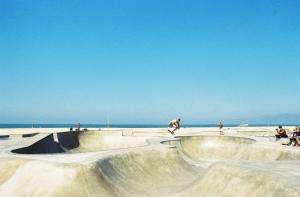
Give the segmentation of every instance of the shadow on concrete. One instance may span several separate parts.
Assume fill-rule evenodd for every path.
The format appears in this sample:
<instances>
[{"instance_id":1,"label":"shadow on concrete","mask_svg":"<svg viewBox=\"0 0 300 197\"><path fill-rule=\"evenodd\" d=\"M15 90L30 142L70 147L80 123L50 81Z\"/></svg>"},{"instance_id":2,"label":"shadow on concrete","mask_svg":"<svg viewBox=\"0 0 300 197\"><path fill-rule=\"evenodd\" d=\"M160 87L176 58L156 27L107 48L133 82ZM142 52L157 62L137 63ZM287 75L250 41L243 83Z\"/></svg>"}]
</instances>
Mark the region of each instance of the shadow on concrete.
<instances>
[{"instance_id":1,"label":"shadow on concrete","mask_svg":"<svg viewBox=\"0 0 300 197\"><path fill-rule=\"evenodd\" d=\"M79 132L77 131L68 131L70 132L65 132L54 134L53 133L33 144L27 147L16 149L11 151L11 152L19 154L46 154L61 153L66 152L71 149L76 148L79 146L79 141L78 136L79 138ZM54 138L54 135L57 135L57 139Z\"/></svg>"},{"instance_id":2,"label":"shadow on concrete","mask_svg":"<svg viewBox=\"0 0 300 197\"><path fill-rule=\"evenodd\" d=\"M32 137L40 133L31 133L29 134L23 134L22 137L24 138L28 137Z\"/></svg>"},{"instance_id":3,"label":"shadow on concrete","mask_svg":"<svg viewBox=\"0 0 300 197\"><path fill-rule=\"evenodd\" d=\"M4 140L9 139L9 135L0 135L0 140Z\"/></svg>"}]
</instances>

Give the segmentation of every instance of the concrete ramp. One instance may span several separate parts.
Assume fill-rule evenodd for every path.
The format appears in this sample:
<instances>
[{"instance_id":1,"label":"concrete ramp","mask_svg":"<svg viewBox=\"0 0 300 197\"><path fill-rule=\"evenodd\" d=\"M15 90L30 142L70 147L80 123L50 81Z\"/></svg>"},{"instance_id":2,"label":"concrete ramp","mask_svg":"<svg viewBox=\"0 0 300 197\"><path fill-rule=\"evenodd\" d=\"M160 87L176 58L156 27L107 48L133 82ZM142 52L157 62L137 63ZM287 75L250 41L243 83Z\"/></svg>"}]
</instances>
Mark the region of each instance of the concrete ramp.
<instances>
[{"instance_id":1,"label":"concrete ramp","mask_svg":"<svg viewBox=\"0 0 300 197\"><path fill-rule=\"evenodd\" d=\"M38 140L27 146L11 150L13 153L24 154L42 154L65 153L79 153L92 152L112 150L128 148L146 146L148 137L142 137L122 136L122 132L112 131L84 131L80 132L76 131L68 131L70 132L65 132L49 134L39 134L46 137L36 138ZM28 139L29 142L34 140L32 139Z\"/></svg>"},{"instance_id":2,"label":"concrete ramp","mask_svg":"<svg viewBox=\"0 0 300 197\"><path fill-rule=\"evenodd\" d=\"M84 132L80 133L79 138L79 145L77 148L69 150L72 153L95 152L98 151L111 150L128 148L137 147L141 147L147 145L146 138L142 137L122 136L122 132L110 131L86 131L88 132Z\"/></svg>"},{"instance_id":3,"label":"concrete ramp","mask_svg":"<svg viewBox=\"0 0 300 197\"><path fill-rule=\"evenodd\" d=\"M189 188L190 185L201 176L201 169L190 165L183 160L178 154L176 149L171 149L150 149L142 151L130 152L114 156L98 161L98 168L101 174L106 181L106 182L110 184L115 194L119 196L171 196Z\"/></svg>"},{"instance_id":4,"label":"concrete ramp","mask_svg":"<svg viewBox=\"0 0 300 197\"><path fill-rule=\"evenodd\" d=\"M194 136L188 137L180 137L179 143L180 145L179 147L182 152L196 161L201 160L262 160L266 161L281 160L296 160L300 159L300 155L299 151L294 151L290 149L285 149L282 147L274 148L274 146L263 145L258 143L254 140L249 138L238 137L224 136Z\"/></svg>"},{"instance_id":5,"label":"concrete ramp","mask_svg":"<svg viewBox=\"0 0 300 197\"><path fill-rule=\"evenodd\" d=\"M36 160L25 160L14 166L0 186L0 196L31 196L54 196L58 197L69 196L128 196L172 196L185 190L197 180L201 174L199 168L191 166L179 157L176 149L170 148L163 149L151 148L146 148L145 150L127 151L100 158L93 162L86 164L66 164L40 161ZM6 162L10 162L8 158Z\"/></svg>"},{"instance_id":6,"label":"concrete ramp","mask_svg":"<svg viewBox=\"0 0 300 197\"><path fill-rule=\"evenodd\" d=\"M281 169L272 163L266 163L258 168L254 163L247 162L247 164L231 163L217 163L209 167L203 175L201 179L197 180L194 184L190 186L184 194L177 196L202 197L220 196L229 197L244 197L263 196L298 197L300 192L299 181L299 177L292 176L288 177L283 173L277 174L273 172ZM290 165L290 169L295 169L298 164Z\"/></svg>"},{"instance_id":7,"label":"concrete ramp","mask_svg":"<svg viewBox=\"0 0 300 197\"><path fill-rule=\"evenodd\" d=\"M158 196L168 197L215 196L235 197L246 196L299 196L300 190L300 148L283 146L279 143L268 141L261 137L249 137L238 134L238 136L220 136L211 132L191 136L190 130L185 136L157 138L159 132L149 136L140 136L136 135L124 136L122 131L93 131L75 132L65 132L54 134L40 134L15 141L13 152L22 154L12 154L8 148L0 153L0 196L15 197L15 196L28 197L53 196L57 197L72 196L76 197L87 196L129 197ZM149 129L141 134L150 133Z\"/></svg>"},{"instance_id":8,"label":"concrete ramp","mask_svg":"<svg viewBox=\"0 0 300 197\"><path fill-rule=\"evenodd\" d=\"M101 176L97 170L97 166L94 164L85 165L73 164L66 164L46 162L35 160L29 160L18 166L14 166L6 180L0 185L0 196L11 197L42 197L61 197L70 196L74 197L89 196L115 196L112 192L109 185L105 183Z\"/></svg>"},{"instance_id":9,"label":"concrete ramp","mask_svg":"<svg viewBox=\"0 0 300 197\"><path fill-rule=\"evenodd\" d=\"M94 161L83 164L79 163L70 164L51 162L47 162L36 160L20 160L16 162L9 159L0 161L7 164L11 163L15 163L9 169L7 165L4 168L7 172L0 182L0 196L28 196L35 197L44 196L48 197L53 196L59 197L70 196L93 196L97 197L106 196L115 196L120 197L127 196L131 197L140 196L180 196L184 197L197 196L266 196L298 196L300 191L299 182L299 176L290 174L285 175L281 173L286 171L279 162L271 163L258 164L254 161L240 162L217 162L207 168L203 168L191 165L182 159L175 148L153 148L149 147L136 150L121 152L104 156L100 155L93 159ZM299 162L283 164L286 167L291 169L299 167ZM279 173L271 172L274 170Z\"/></svg>"},{"instance_id":10,"label":"concrete ramp","mask_svg":"<svg viewBox=\"0 0 300 197\"><path fill-rule=\"evenodd\" d=\"M24 147L12 150L11 152L19 154L43 154L60 153L65 152L61 147L58 142L57 143L54 139L54 135L52 134L48 134L50 135L47 135L41 139L26 147ZM44 135L43 133L42 135Z\"/></svg>"}]
</instances>

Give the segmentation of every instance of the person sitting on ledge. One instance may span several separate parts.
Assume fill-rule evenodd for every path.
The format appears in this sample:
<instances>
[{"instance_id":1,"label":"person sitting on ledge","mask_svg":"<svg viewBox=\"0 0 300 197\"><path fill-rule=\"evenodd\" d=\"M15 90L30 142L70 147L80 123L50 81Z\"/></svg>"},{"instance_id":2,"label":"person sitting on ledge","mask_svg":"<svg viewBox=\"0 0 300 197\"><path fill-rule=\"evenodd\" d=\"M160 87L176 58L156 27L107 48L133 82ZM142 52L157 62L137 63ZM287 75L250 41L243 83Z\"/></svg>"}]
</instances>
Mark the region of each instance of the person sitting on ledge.
<instances>
[{"instance_id":1,"label":"person sitting on ledge","mask_svg":"<svg viewBox=\"0 0 300 197\"><path fill-rule=\"evenodd\" d=\"M291 145L293 144L295 146L299 146L300 144L297 142L300 142L299 139L300 141L299 136L300 138L300 127L298 126L292 131L294 131L291 135L290 139L289 137L289 142L285 143L282 143L282 145Z\"/></svg>"},{"instance_id":2,"label":"person sitting on ledge","mask_svg":"<svg viewBox=\"0 0 300 197\"><path fill-rule=\"evenodd\" d=\"M279 140L281 138L288 138L287 133L286 135L286 130L284 129L283 128L280 124L276 130L277 134L275 134L276 140Z\"/></svg>"}]
</instances>

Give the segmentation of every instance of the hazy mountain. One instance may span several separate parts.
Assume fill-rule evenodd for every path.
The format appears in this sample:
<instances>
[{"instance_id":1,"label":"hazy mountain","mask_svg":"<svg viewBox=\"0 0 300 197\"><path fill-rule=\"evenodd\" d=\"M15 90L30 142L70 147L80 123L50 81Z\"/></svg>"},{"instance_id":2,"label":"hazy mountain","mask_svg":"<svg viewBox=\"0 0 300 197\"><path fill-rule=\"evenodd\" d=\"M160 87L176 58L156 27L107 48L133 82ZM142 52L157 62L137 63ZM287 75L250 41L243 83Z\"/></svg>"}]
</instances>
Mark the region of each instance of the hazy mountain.
<instances>
[{"instance_id":1,"label":"hazy mountain","mask_svg":"<svg viewBox=\"0 0 300 197\"><path fill-rule=\"evenodd\" d=\"M250 118L248 121L248 123L257 124L291 124L300 125L300 114L280 114L276 115L262 116L254 118Z\"/></svg>"}]
</instances>

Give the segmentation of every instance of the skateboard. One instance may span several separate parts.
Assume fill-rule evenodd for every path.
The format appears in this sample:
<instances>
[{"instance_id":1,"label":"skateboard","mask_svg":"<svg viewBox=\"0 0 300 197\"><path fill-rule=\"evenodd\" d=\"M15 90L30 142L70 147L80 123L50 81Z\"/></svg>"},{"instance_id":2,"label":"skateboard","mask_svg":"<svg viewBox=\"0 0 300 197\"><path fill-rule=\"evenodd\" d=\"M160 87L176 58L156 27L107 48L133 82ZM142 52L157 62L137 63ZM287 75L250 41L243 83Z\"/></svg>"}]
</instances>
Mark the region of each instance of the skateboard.
<instances>
[{"instance_id":1,"label":"skateboard","mask_svg":"<svg viewBox=\"0 0 300 197\"><path fill-rule=\"evenodd\" d=\"M174 131L167 130L173 135L174 135Z\"/></svg>"}]
</instances>

